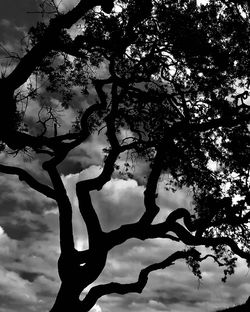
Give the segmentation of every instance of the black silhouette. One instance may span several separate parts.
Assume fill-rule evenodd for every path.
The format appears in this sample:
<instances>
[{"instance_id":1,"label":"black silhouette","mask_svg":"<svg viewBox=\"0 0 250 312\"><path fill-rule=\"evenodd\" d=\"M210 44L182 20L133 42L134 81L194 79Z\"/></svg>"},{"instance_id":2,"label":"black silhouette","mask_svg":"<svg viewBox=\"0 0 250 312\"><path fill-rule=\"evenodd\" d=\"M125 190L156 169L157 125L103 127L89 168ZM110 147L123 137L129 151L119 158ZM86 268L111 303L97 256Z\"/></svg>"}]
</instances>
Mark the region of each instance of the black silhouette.
<instances>
[{"instance_id":1,"label":"black silhouette","mask_svg":"<svg viewBox=\"0 0 250 312\"><path fill-rule=\"evenodd\" d=\"M248 92L249 84L249 9L246 2L215 0L206 5L198 6L195 1L174 1L134 0L120 1L122 10L117 13L113 1L97 0L81 0L76 7L66 13L60 13L56 7L49 23L40 23L29 31L30 46L20 59L11 73L0 80L1 100L0 130L1 148L6 151L19 152L28 149L37 154L45 154L47 158L42 165L52 181L50 186L41 183L21 168L0 164L0 172L16 175L33 189L56 201L60 216L60 239L61 255L58 262L58 269L62 284L51 312L62 311L66 305L74 311L89 311L100 297L113 293L124 294L131 292L141 293L147 282L150 272L170 266L178 259L185 259L197 276L201 276L199 263L209 257L225 267L225 277L234 272L236 254L250 262L248 228L250 199L249 190L249 121L250 117ZM125 152L150 162L150 172L145 183L144 202L146 211L137 222L126 224L110 232L104 232L91 201L91 191L100 190L110 179L115 170L118 157ZM105 153L105 159L102 173L96 178L78 182L76 188L80 211L87 228L90 249L80 252L75 249L72 220L72 208L57 167L67 158L68 153L104 126L110 147ZM108 252L114 247L132 238L143 240L161 237L184 243L191 248L173 253L167 258L144 268L134 283L126 284L115 283L93 286L82 301L78 297L86 287L96 280L104 268ZM64 109L69 107L74 96L74 87L78 87L87 98L90 89L98 99L80 114L73 131L60 134L56 112L46 105L48 119L38 117L39 131L35 136L30 130L31 125L25 125L25 115L19 110L23 99L20 88L33 73L47 86L43 98L48 99L52 94L60 100ZM172 190L183 187L192 189L195 209L193 215L185 208L179 208L170 213L165 221L157 224L153 222L159 211L157 204L157 185L161 174L167 172L170 178L166 188ZM77 37L71 37L67 30L81 20L85 23ZM94 76L92 69L102 64L108 67L104 76ZM201 245L213 248L213 254L202 255L194 248ZM133 135L127 138L120 137L121 128L129 129ZM32 87L26 98L39 98L40 94ZM46 15L50 7L44 1L41 14ZM103 11L91 10L100 5ZM48 125L53 122L52 130Z\"/></svg>"}]
</instances>

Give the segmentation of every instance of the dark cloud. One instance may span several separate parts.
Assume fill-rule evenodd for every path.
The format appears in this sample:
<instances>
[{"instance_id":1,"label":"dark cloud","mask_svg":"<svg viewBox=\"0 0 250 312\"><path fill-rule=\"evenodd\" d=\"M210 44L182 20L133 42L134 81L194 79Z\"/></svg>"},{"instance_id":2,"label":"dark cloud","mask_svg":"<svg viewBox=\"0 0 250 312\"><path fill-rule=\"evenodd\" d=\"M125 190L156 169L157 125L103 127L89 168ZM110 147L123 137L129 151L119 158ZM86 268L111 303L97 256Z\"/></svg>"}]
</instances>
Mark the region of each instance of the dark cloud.
<instances>
[{"instance_id":1,"label":"dark cloud","mask_svg":"<svg viewBox=\"0 0 250 312\"><path fill-rule=\"evenodd\" d=\"M1 217L3 216L7 216L12 214L15 209L15 205L13 204L13 200L11 198L7 198L7 199L0 199L0 223L1 221ZM0 197L1 198L1 194Z\"/></svg>"},{"instance_id":2,"label":"dark cloud","mask_svg":"<svg viewBox=\"0 0 250 312\"><path fill-rule=\"evenodd\" d=\"M35 25L38 20L41 19L41 15L34 12L38 12L39 8L39 3L42 1L36 0L10 0L6 1L0 1L0 41L5 40L3 41L8 41L12 39L17 37L21 38L20 33L20 27L24 27L27 29L33 25ZM28 13L32 12L34 13Z\"/></svg>"},{"instance_id":3,"label":"dark cloud","mask_svg":"<svg viewBox=\"0 0 250 312\"><path fill-rule=\"evenodd\" d=\"M1 11L0 17L11 21L18 26L29 25L30 25L36 21L38 15L33 14L27 12L37 12L39 8L39 3L41 3L41 1L37 0L10 0L6 1L1 1L0 4L0 13Z\"/></svg>"},{"instance_id":4,"label":"dark cloud","mask_svg":"<svg viewBox=\"0 0 250 312\"><path fill-rule=\"evenodd\" d=\"M75 174L80 172L83 168L82 164L79 162L73 162L70 160L66 159L63 163L61 163L58 167L59 172L63 175Z\"/></svg>"},{"instance_id":5,"label":"dark cloud","mask_svg":"<svg viewBox=\"0 0 250 312\"><path fill-rule=\"evenodd\" d=\"M39 275L40 274L31 272L23 271L19 271L19 274L21 277L22 278L29 281L30 282L34 282L34 281Z\"/></svg>"},{"instance_id":6,"label":"dark cloud","mask_svg":"<svg viewBox=\"0 0 250 312\"><path fill-rule=\"evenodd\" d=\"M31 221L22 220L22 222L16 218L13 222L9 221L0 223L2 226L7 235L12 239L19 240L23 240L27 238L31 237L34 239L42 233L47 232L48 232L48 226L40 222L36 221L30 222Z\"/></svg>"}]
</instances>

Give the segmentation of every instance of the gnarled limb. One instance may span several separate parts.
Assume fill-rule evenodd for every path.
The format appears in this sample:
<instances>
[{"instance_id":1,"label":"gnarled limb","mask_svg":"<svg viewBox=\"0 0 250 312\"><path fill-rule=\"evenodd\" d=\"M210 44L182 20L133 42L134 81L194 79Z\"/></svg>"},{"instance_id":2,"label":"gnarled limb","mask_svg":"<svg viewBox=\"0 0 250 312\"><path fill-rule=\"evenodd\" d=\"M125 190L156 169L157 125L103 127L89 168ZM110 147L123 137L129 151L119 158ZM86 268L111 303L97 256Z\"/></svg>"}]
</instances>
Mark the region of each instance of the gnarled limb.
<instances>
[{"instance_id":1,"label":"gnarled limb","mask_svg":"<svg viewBox=\"0 0 250 312\"><path fill-rule=\"evenodd\" d=\"M199 246L203 245L209 247L217 246L222 245L226 245L236 254L245 259L250 260L250 253L243 250L238 247L234 240L229 237L204 237L193 235L190 233L199 229L199 223L195 230L193 221L189 212L184 208L179 208L172 212L164 222L156 224L146 226L142 225L138 222L132 224L124 225L119 228L114 230L107 233L107 239L109 250L116 246L123 243L129 239L134 238L142 240L156 238L164 238L167 233L170 232L174 233L176 236L176 240L178 239L187 245L192 246ZM187 227L187 228L176 221L182 218L184 219L184 223Z\"/></svg>"},{"instance_id":2,"label":"gnarled limb","mask_svg":"<svg viewBox=\"0 0 250 312\"><path fill-rule=\"evenodd\" d=\"M178 251L174 253L164 260L158 263L155 263L141 270L137 281L133 283L126 284L122 284L113 282L106 284L98 285L91 288L89 292L83 300L81 304L83 308L87 310L91 308L97 301L102 296L114 293L124 295L122 294L127 294L132 292L141 293L146 285L148 279L148 275L152 272L160 269L164 269L169 266L173 265L174 261L181 259L185 259L189 256L192 256L193 252L192 249L188 251Z\"/></svg>"}]
</instances>

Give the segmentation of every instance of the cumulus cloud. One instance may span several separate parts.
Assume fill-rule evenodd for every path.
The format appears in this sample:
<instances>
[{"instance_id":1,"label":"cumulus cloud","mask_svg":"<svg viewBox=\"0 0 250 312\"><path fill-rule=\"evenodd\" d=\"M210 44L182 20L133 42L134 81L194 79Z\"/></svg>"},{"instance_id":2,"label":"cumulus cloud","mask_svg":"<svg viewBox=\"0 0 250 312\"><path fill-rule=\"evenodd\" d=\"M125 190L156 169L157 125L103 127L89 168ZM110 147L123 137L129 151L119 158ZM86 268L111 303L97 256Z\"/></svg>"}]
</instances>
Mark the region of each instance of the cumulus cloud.
<instances>
[{"instance_id":1,"label":"cumulus cloud","mask_svg":"<svg viewBox=\"0 0 250 312\"><path fill-rule=\"evenodd\" d=\"M127 180L116 179L112 179L107 183L106 183L101 192L93 192L92 196L94 205L102 223L104 230L110 230L121 225L125 223L131 223L137 221L142 214L144 210L143 203L143 194L144 188L138 185L136 181L131 179Z\"/></svg>"},{"instance_id":2,"label":"cumulus cloud","mask_svg":"<svg viewBox=\"0 0 250 312\"><path fill-rule=\"evenodd\" d=\"M1 259L0 274L0 311L22 311L33 311L35 306L37 311L43 311L47 309L51 306L59 288L59 279L56 270L57 259L59 255L58 236L52 233L45 233L35 240L34 236L21 241L10 238L4 231L3 228L0 228L0 255Z\"/></svg>"}]
</instances>

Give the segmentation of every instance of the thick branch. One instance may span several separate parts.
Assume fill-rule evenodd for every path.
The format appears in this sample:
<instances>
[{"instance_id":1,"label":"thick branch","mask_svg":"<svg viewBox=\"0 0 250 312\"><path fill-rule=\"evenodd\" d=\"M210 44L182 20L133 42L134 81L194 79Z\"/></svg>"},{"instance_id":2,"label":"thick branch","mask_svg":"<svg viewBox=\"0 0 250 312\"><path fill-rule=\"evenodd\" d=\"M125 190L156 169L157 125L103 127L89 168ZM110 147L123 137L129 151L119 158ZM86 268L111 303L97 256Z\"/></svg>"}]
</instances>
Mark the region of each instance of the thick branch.
<instances>
[{"instance_id":1,"label":"thick branch","mask_svg":"<svg viewBox=\"0 0 250 312\"><path fill-rule=\"evenodd\" d=\"M164 157L164 152L162 148L163 147L159 148L158 148L154 161L151 172L148 178L148 183L147 181L146 189L144 192L144 203L146 211L145 212L141 218L139 222L143 224L150 224L153 220L159 211L160 210L155 201L156 201L156 196L157 198L156 191L158 182L162 169L162 164Z\"/></svg>"},{"instance_id":2,"label":"thick branch","mask_svg":"<svg viewBox=\"0 0 250 312\"><path fill-rule=\"evenodd\" d=\"M237 243L233 242L235 241L229 237L203 237L195 235L195 236L190 233L190 231L199 230L199 223L197 223L197 227L192 221L190 213L184 208L179 208L171 213L168 217L165 222L152 226L150 231L152 236L149 238L154 238L158 235L165 231L175 233L178 238L185 244L192 246L196 246L203 245L207 247L212 246L227 245L236 254L245 259L250 260L250 253L244 251L238 247ZM184 219L184 224L187 226L188 230L183 226L175 221L182 218Z\"/></svg>"},{"instance_id":3,"label":"thick branch","mask_svg":"<svg viewBox=\"0 0 250 312\"><path fill-rule=\"evenodd\" d=\"M5 141L10 148L14 150L20 150L26 147L31 147L34 151L41 152L42 148L46 147L47 148L49 149L47 154L53 154L59 149L62 147L66 147L70 144L73 144L71 143L72 142L68 143L63 142L68 140L75 142L77 139L79 142L80 134L81 133L68 133L54 137L38 136L33 136L29 134L21 132L16 131L11 133L6 133L5 137Z\"/></svg>"},{"instance_id":4,"label":"thick branch","mask_svg":"<svg viewBox=\"0 0 250 312\"><path fill-rule=\"evenodd\" d=\"M3 173L16 175L19 177L20 181L25 181L30 187L48 197L54 199L56 199L56 195L54 190L50 187L39 182L32 176L26 171L23 169L12 166L9 166L0 164L0 171Z\"/></svg>"},{"instance_id":5,"label":"thick branch","mask_svg":"<svg viewBox=\"0 0 250 312\"><path fill-rule=\"evenodd\" d=\"M233 239L226 237L203 237L191 234L191 232L199 230L199 222L196 226L190 214L187 210L183 208L179 208L172 212L164 222L156 224L150 225L142 225L138 222L132 224L124 225L117 229L107 233L107 240L110 249L118 245L123 243L127 240L132 238L136 238L141 240L157 238L164 238L168 232L173 232L180 241L187 245L192 246L198 246L203 245L208 247L211 246L226 245L231 248L234 253L245 259L250 260L250 253L244 251L240 249ZM176 221L183 218L185 226L181 225Z\"/></svg>"},{"instance_id":6,"label":"thick branch","mask_svg":"<svg viewBox=\"0 0 250 312\"><path fill-rule=\"evenodd\" d=\"M56 168L51 166L47 170L52 182L55 191L57 204L58 204L59 214L60 236L60 244L62 253L65 253L69 252L71 254L74 250L74 240L73 236L72 217L72 209L70 201L67 195L66 190L64 186L61 178Z\"/></svg>"},{"instance_id":7,"label":"thick branch","mask_svg":"<svg viewBox=\"0 0 250 312\"><path fill-rule=\"evenodd\" d=\"M87 187L88 181L84 181L86 182L86 186L85 188L82 184L80 188L78 183L76 187L76 192L79 204L79 209L80 211L87 228L88 233L89 247L90 248L95 245L97 241L99 241L101 237L103 234L99 220L94 208L92 205L91 198L89 191Z\"/></svg>"}]
</instances>

